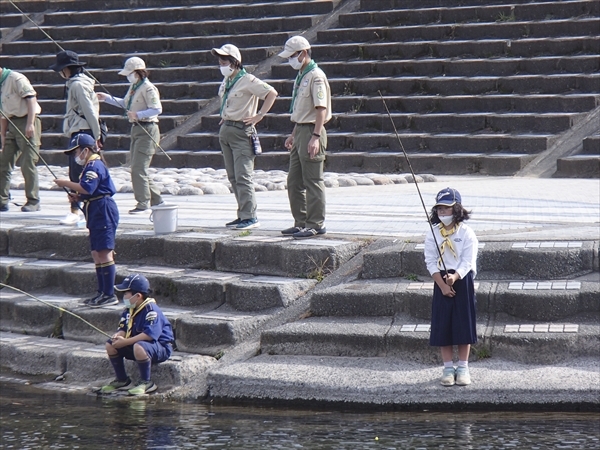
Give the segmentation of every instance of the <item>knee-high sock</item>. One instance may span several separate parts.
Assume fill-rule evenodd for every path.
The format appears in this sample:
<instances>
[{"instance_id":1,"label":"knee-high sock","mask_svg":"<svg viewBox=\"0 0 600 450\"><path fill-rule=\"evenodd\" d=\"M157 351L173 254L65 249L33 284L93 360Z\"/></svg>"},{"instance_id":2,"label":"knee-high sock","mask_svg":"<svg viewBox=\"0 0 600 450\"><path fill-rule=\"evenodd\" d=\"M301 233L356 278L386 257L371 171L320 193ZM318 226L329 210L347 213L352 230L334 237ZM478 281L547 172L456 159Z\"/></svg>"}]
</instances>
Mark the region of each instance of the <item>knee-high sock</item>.
<instances>
[{"instance_id":1,"label":"knee-high sock","mask_svg":"<svg viewBox=\"0 0 600 450\"><path fill-rule=\"evenodd\" d=\"M113 367L115 374L117 380L123 381L128 378L124 364L124 357L117 355L115 356L110 356L109 359Z\"/></svg>"},{"instance_id":2,"label":"knee-high sock","mask_svg":"<svg viewBox=\"0 0 600 450\"><path fill-rule=\"evenodd\" d=\"M101 264L96 264L95 267L96 267L96 271L98 286L98 292L104 292L104 280L102 274L102 269Z\"/></svg>"},{"instance_id":3,"label":"knee-high sock","mask_svg":"<svg viewBox=\"0 0 600 450\"><path fill-rule=\"evenodd\" d=\"M103 282L103 288L102 292L106 295L114 295L114 287L116 272L116 267L114 261L109 262L101 264L101 270Z\"/></svg>"},{"instance_id":4,"label":"knee-high sock","mask_svg":"<svg viewBox=\"0 0 600 450\"><path fill-rule=\"evenodd\" d=\"M151 361L148 357L148 359L141 361L136 361L138 365L141 380L146 381L150 381L151 369Z\"/></svg>"}]
</instances>

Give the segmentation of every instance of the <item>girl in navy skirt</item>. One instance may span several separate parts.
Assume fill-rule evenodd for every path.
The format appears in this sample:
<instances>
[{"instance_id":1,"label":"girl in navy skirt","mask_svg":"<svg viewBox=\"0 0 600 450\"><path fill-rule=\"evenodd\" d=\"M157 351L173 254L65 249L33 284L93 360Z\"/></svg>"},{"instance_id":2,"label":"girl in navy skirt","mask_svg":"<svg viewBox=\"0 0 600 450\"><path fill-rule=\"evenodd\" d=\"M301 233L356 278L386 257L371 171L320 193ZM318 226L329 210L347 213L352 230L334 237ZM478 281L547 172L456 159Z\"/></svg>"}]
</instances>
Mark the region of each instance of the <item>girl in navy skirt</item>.
<instances>
[{"instance_id":1,"label":"girl in navy skirt","mask_svg":"<svg viewBox=\"0 0 600 450\"><path fill-rule=\"evenodd\" d=\"M74 152L76 162L83 167L79 183L64 179L53 180L58 186L70 189L78 194L69 194L71 201L83 201L83 208L89 232L92 256L95 264L98 283L98 290L97 295L83 302L89 306L96 307L118 304L118 300L114 293L114 286L116 271L114 260L115 237L119 219L118 207L112 197L117 192L106 166L97 149L95 139L86 134L77 134L71 141L69 149L66 153Z\"/></svg>"},{"instance_id":2,"label":"girl in navy skirt","mask_svg":"<svg viewBox=\"0 0 600 450\"><path fill-rule=\"evenodd\" d=\"M431 212L430 218L435 236L435 241L430 229L426 236L424 254L427 267L435 282L432 304L432 311L430 345L440 347L444 366L441 384L445 386L460 385L467 385L471 383L468 367L468 359L471 344L477 343L476 322L476 303L473 280L477 273L476 263L478 247L478 241L474 231L463 222L469 218L470 212L462 208L460 192L451 188L445 188L436 195L436 203ZM459 366L455 369L453 361L453 345L458 346ZM436 248L436 240L440 251ZM444 263L440 260L440 252Z\"/></svg>"}]
</instances>

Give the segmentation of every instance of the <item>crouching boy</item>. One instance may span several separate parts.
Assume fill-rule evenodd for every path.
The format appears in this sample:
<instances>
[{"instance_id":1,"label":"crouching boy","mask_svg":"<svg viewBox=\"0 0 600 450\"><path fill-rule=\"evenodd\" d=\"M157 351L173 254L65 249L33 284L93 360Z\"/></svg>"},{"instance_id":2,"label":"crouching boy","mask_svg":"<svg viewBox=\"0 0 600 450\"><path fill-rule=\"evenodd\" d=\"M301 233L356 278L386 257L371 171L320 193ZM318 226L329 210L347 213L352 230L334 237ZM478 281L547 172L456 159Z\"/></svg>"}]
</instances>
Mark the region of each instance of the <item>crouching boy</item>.
<instances>
[{"instance_id":1,"label":"crouching boy","mask_svg":"<svg viewBox=\"0 0 600 450\"><path fill-rule=\"evenodd\" d=\"M116 390L127 390L130 395L142 395L157 390L157 385L151 381L151 364L164 362L171 356L174 337L171 324L160 309L153 298L149 298L150 288L149 282L143 275L133 274L126 277L121 284L115 286L115 291L124 292L123 299L126 308L121 317L118 330L106 344L107 353L114 370L116 378L109 384L101 388L101 393L110 393ZM125 370L124 358L136 361L139 369L140 380L134 387Z\"/></svg>"}]
</instances>

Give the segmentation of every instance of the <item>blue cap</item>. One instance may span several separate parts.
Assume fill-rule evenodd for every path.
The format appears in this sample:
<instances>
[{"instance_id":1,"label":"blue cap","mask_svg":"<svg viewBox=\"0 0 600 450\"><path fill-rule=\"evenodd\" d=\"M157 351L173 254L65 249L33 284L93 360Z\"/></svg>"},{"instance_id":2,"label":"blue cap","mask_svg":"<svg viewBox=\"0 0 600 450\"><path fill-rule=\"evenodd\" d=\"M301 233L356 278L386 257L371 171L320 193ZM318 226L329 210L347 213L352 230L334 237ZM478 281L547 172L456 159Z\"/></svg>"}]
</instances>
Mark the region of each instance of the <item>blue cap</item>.
<instances>
[{"instance_id":1,"label":"blue cap","mask_svg":"<svg viewBox=\"0 0 600 450\"><path fill-rule=\"evenodd\" d=\"M140 274L131 274L126 277L120 284L114 286L115 290L120 291L133 291L148 294L150 290L150 286L149 282L146 277Z\"/></svg>"},{"instance_id":2,"label":"blue cap","mask_svg":"<svg viewBox=\"0 0 600 450\"><path fill-rule=\"evenodd\" d=\"M83 133L79 133L73 137L70 141L69 148L63 153L68 154L74 151L79 147L86 148L88 147L95 151L96 143L93 137L87 134Z\"/></svg>"},{"instance_id":3,"label":"blue cap","mask_svg":"<svg viewBox=\"0 0 600 450\"><path fill-rule=\"evenodd\" d=\"M460 193L455 189L449 187L440 191L436 196L436 202L435 206L441 205L446 206L452 206L457 203L462 203Z\"/></svg>"}]
</instances>

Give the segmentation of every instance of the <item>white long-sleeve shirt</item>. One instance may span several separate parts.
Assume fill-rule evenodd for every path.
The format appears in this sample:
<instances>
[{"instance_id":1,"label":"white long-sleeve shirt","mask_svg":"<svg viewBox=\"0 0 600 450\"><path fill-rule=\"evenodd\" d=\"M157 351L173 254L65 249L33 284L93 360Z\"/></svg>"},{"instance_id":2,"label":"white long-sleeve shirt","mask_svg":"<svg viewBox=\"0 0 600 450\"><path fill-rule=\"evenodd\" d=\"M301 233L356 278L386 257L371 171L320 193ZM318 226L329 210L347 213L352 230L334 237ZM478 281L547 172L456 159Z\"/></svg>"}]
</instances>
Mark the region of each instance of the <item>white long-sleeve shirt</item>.
<instances>
[{"instance_id":1,"label":"white long-sleeve shirt","mask_svg":"<svg viewBox=\"0 0 600 450\"><path fill-rule=\"evenodd\" d=\"M454 247L457 257L454 256L450 249L447 246L443 255L443 260L448 270L454 269L463 279L472 270L474 279L478 271L476 263L478 250L478 240L472 229L463 222L459 223L457 231L449 237ZM424 254L426 266L431 275L444 269L438 267L439 254L436 247L431 230L426 233ZM433 225L436 240L438 245L441 246L444 239L441 235L439 225Z\"/></svg>"}]
</instances>

